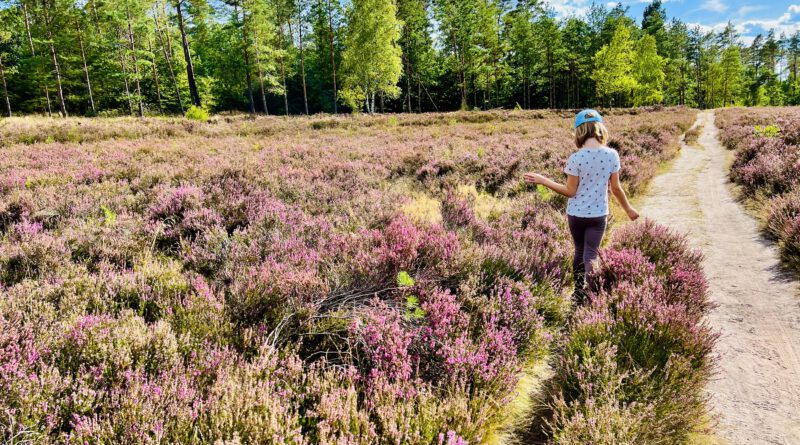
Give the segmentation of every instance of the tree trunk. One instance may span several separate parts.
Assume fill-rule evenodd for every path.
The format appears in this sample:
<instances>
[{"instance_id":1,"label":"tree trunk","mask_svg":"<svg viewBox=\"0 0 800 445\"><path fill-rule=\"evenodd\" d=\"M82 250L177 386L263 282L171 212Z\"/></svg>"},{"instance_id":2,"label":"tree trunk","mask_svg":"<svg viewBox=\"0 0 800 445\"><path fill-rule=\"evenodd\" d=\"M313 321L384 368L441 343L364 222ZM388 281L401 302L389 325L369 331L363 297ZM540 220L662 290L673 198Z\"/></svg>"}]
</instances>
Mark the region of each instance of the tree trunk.
<instances>
[{"instance_id":1,"label":"tree trunk","mask_svg":"<svg viewBox=\"0 0 800 445\"><path fill-rule=\"evenodd\" d=\"M527 109L527 98L525 92L527 85L526 70L526 66L524 62L523 61L522 70L522 99L523 103L522 107L523 109Z\"/></svg>"},{"instance_id":2,"label":"tree trunk","mask_svg":"<svg viewBox=\"0 0 800 445\"><path fill-rule=\"evenodd\" d=\"M32 39L32 35L29 22L26 5L24 1L21 1L22 7L24 22L25 27L32 56L36 56L34 44Z\"/></svg>"},{"instance_id":3,"label":"tree trunk","mask_svg":"<svg viewBox=\"0 0 800 445\"><path fill-rule=\"evenodd\" d=\"M178 20L179 28L181 35L183 51L186 63L187 77L192 101L195 106L199 107L202 105L196 84L193 66L187 36L185 29L181 6L182 0L176 0L176 9Z\"/></svg>"},{"instance_id":4,"label":"tree trunk","mask_svg":"<svg viewBox=\"0 0 800 445\"><path fill-rule=\"evenodd\" d=\"M173 45L171 39L171 35L169 31L169 24L167 16L166 2L162 5L163 9L162 11L165 18L165 28L162 29L162 33L166 36L166 48L170 57L173 61L175 57L173 50Z\"/></svg>"},{"instance_id":5,"label":"tree trunk","mask_svg":"<svg viewBox=\"0 0 800 445\"><path fill-rule=\"evenodd\" d=\"M94 24L97 26L99 23L99 19L95 0L93 0L89 3L91 3L91 7L94 20Z\"/></svg>"},{"instance_id":6,"label":"tree trunk","mask_svg":"<svg viewBox=\"0 0 800 445\"><path fill-rule=\"evenodd\" d=\"M278 11L279 31L280 31L279 38L280 52L279 61L282 80L285 111L285 115L289 116L288 103L288 92L286 80L286 74L284 58L284 52L285 48L284 39L284 20L281 6L281 2L278 2Z\"/></svg>"},{"instance_id":7,"label":"tree trunk","mask_svg":"<svg viewBox=\"0 0 800 445\"><path fill-rule=\"evenodd\" d=\"M408 112L412 112L412 106L410 75L410 61L408 56L405 57L405 63L406 71L405 75L406 85L406 100L404 100L404 109Z\"/></svg>"},{"instance_id":8,"label":"tree trunk","mask_svg":"<svg viewBox=\"0 0 800 445\"><path fill-rule=\"evenodd\" d=\"M288 92L286 80L286 75L284 59L283 54L283 35L284 31L283 29L283 25L280 26L281 40L281 45L280 66L282 79L283 88L283 92L285 111L285 115L289 116L288 103Z\"/></svg>"},{"instance_id":9,"label":"tree trunk","mask_svg":"<svg viewBox=\"0 0 800 445\"><path fill-rule=\"evenodd\" d=\"M7 117L11 117L12 115L11 107L8 92L6 81L5 72L4 66L2 60L2 55L0 55L0 77L2 80L6 110Z\"/></svg>"},{"instance_id":10,"label":"tree trunk","mask_svg":"<svg viewBox=\"0 0 800 445\"><path fill-rule=\"evenodd\" d=\"M89 96L89 100L92 112L96 114L96 109L93 97L93 93L86 58L85 51L82 39L82 31L79 25L76 26L78 34L79 43L80 47L83 67L86 83Z\"/></svg>"},{"instance_id":11,"label":"tree trunk","mask_svg":"<svg viewBox=\"0 0 800 445\"><path fill-rule=\"evenodd\" d=\"M329 31L329 36L330 52L332 71L332 76L333 92L334 100L333 104L334 108L334 114L338 114L338 91L336 77L335 49L334 46L334 34L332 20L332 12L330 2L330 0L327 0L328 11Z\"/></svg>"},{"instance_id":12,"label":"tree trunk","mask_svg":"<svg viewBox=\"0 0 800 445\"><path fill-rule=\"evenodd\" d=\"M63 117L68 117L64 96L59 65L57 59L57 55L55 51L54 45L52 41L52 35L48 29L48 40L50 40L50 48L56 76L57 84L57 90L60 103L60 112Z\"/></svg>"},{"instance_id":13,"label":"tree trunk","mask_svg":"<svg viewBox=\"0 0 800 445\"><path fill-rule=\"evenodd\" d=\"M127 66L125 58L124 52L121 45L118 46L118 50L120 58L121 67L123 72L123 77L126 96L129 107L130 112L131 116L134 113L131 95L128 80ZM122 31L117 27L117 33L120 39L122 38Z\"/></svg>"},{"instance_id":14,"label":"tree trunk","mask_svg":"<svg viewBox=\"0 0 800 445\"><path fill-rule=\"evenodd\" d=\"M246 29L246 13L243 9L242 14L242 26L244 59L246 67L246 76L247 90L249 105L249 110L251 117L255 117L255 108L252 88L251 69L249 53L248 49L249 45L249 41Z\"/></svg>"},{"instance_id":15,"label":"tree trunk","mask_svg":"<svg viewBox=\"0 0 800 445\"><path fill-rule=\"evenodd\" d=\"M261 60L260 53L258 48L258 44L256 44L256 61L255 61L259 78L261 99L262 101L262 105L264 113L268 115L269 113L267 104L263 79L264 79L260 61Z\"/></svg>"},{"instance_id":16,"label":"tree trunk","mask_svg":"<svg viewBox=\"0 0 800 445\"><path fill-rule=\"evenodd\" d=\"M471 82L473 101L472 106L473 108L477 107L478 103L477 94L476 75L474 73L474 68L471 77Z\"/></svg>"},{"instance_id":17,"label":"tree trunk","mask_svg":"<svg viewBox=\"0 0 800 445\"><path fill-rule=\"evenodd\" d=\"M418 75L417 81L418 91L418 97L417 95L418 103L418 112L420 113L422 112L421 103L421 94L422 86L421 79Z\"/></svg>"},{"instance_id":18,"label":"tree trunk","mask_svg":"<svg viewBox=\"0 0 800 445\"><path fill-rule=\"evenodd\" d=\"M153 78L155 86L157 96L157 100L160 114L163 114L163 107L161 95L157 68L155 60L155 53L153 52L152 43L150 36L148 34L147 40L148 46L148 50L151 55L151 63Z\"/></svg>"},{"instance_id":19,"label":"tree trunk","mask_svg":"<svg viewBox=\"0 0 800 445\"><path fill-rule=\"evenodd\" d=\"M184 112L180 91L173 67L171 53L165 44L161 29L160 28L157 16L157 10L154 13L154 19L156 30L156 34L158 37L165 59L166 60L175 91L176 96L182 115Z\"/></svg>"},{"instance_id":20,"label":"tree trunk","mask_svg":"<svg viewBox=\"0 0 800 445\"><path fill-rule=\"evenodd\" d=\"M60 112L63 117L68 117L62 86L60 68L58 62L52 35L51 22L48 12L45 12L45 25L47 29L47 35L52 59L57 82L57 90L60 103Z\"/></svg>"},{"instance_id":21,"label":"tree trunk","mask_svg":"<svg viewBox=\"0 0 800 445\"><path fill-rule=\"evenodd\" d=\"M49 88L45 83L45 91L46 105L46 109L48 116L48 117L52 117L52 109L50 97L49 92Z\"/></svg>"},{"instance_id":22,"label":"tree trunk","mask_svg":"<svg viewBox=\"0 0 800 445\"><path fill-rule=\"evenodd\" d=\"M461 109L466 111L467 107L467 76L464 69L464 61L459 54L458 59L458 76L461 83Z\"/></svg>"},{"instance_id":23,"label":"tree trunk","mask_svg":"<svg viewBox=\"0 0 800 445\"><path fill-rule=\"evenodd\" d=\"M135 85L136 85L138 114L140 118L144 116L139 70L138 67L138 60L136 56L136 52L134 38L132 29L130 12L128 8L126 11L127 15L128 35L129 45L131 52L131 56L133 60L133 69Z\"/></svg>"},{"instance_id":24,"label":"tree trunk","mask_svg":"<svg viewBox=\"0 0 800 445\"><path fill-rule=\"evenodd\" d=\"M302 6L298 3L298 19L299 45L300 51L301 73L302 82L305 113L307 116L309 113L307 92L306 77L305 68L303 35L302 31L303 27L302 16Z\"/></svg>"},{"instance_id":25,"label":"tree trunk","mask_svg":"<svg viewBox=\"0 0 800 445\"><path fill-rule=\"evenodd\" d=\"M31 52L31 56L34 57L36 56L35 48L32 37L31 29L27 12L27 7L25 2L21 0L24 22L25 28ZM46 82L42 81L38 83L41 85L44 84L45 97L46 101L46 111L49 117L53 116L52 115L49 94L49 90L47 87Z\"/></svg>"}]
</instances>

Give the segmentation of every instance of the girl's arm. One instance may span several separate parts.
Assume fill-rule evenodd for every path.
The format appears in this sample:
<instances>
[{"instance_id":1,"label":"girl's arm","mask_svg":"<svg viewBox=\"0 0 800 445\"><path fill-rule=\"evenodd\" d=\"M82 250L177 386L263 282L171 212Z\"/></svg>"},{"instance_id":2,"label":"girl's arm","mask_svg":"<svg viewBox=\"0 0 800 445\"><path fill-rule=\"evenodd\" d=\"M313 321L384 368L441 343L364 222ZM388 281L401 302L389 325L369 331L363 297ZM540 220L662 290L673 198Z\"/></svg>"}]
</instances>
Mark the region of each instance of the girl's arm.
<instances>
[{"instance_id":1,"label":"girl's arm","mask_svg":"<svg viewBox=\"0 0 800 445\"><path fill-rule=\"evenodd\" d=\"M639 215L637 211L630 205L625 192L622 187L619 178L619 172L614 172L610 178L610 187L613 194L628 216L632 221L638 219Z\"/></svg>"},{"instance_id":2,"label":"girl's arm","mask_svg":"<svg viewBox=\"0 0 800 445\"><path fill-rule=\"evenodd\" d=\"M541 184L557 193L569 198L574 197L577 192L579 181L579 176L568 175L566 185L558 183L542 175L534 173L527 173L524 175L524 179L527 183L534 184Z\"/></svg>"}]
</instances>

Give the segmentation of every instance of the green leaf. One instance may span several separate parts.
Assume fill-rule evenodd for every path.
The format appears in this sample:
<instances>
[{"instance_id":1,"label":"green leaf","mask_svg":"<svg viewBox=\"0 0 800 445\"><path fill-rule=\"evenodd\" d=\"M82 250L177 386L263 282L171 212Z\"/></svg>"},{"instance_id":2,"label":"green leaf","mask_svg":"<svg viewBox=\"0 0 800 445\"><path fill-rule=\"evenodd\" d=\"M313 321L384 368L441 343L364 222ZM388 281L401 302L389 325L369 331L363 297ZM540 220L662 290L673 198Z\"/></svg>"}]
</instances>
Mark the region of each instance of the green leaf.
<instances>
[{"instance_id":1,"label":"green leaf","mask_svg":"<svg viewBox=\"0 0 800 445\"><path fill-rule=\"evenodd\" d=\"M114 224L116 220L117 216L115 212L114 212L104 205L101 205L101 209L104 215L104 225L105 225L109 226Z\"/></svg>"},{"instance_id":2,"label":"green leaf","mask_svg":"<svg viewBox=\"0 0 800 445\"><path fill-rule=\"evenodd\" d=\"M552 197L552 192L546 187L540 184L537 184L536 191L540 198L545 201L549 201Z\"/></svg>"},{"instance_id":3,"label":"green leaf","mask_svg":"<svg viewBox=\"0 0 800 445\"><path fill-rule=\"evenodd\" d=\"M400 271L397 276L397 283L399 287L410 287L414 286L415 282L413 278L405 271Z\"/></svg>"},{"instance_id":4,"label":"green leaf","mask_svg":"<svg viewBox=\"0 0 800 445\"><path fill-rule=\"evenodd\" d=\"M424 318L426 314L424 310L419 307L419 302L418 297L411 295L406 298L406 309L405 318L410 320L414 320Z\"/></svg>"}]
</instances>

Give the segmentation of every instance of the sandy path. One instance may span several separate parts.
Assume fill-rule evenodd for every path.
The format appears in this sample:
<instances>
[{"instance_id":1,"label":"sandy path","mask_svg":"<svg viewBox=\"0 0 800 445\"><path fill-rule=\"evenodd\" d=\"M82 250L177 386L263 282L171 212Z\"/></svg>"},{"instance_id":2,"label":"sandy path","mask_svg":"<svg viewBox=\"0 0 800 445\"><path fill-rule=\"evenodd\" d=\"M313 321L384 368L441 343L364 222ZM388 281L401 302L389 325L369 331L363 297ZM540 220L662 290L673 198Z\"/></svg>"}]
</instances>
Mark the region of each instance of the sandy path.
<instances>
[{"instance_id":1,"label":"sandy path","mask_svg":"<svg viewBox=\"0 0 800 445\"><path fill-rule=\"evenodd\" d=\"M722 335L718 343L719 365L718 374L708 387L713 412L718 421L717 435L731 444L769 444L800 445L800 290L798 284L780 273L776 250L760 236L757 224L733 199L727 180L726 159L728 154L718 141L713 112L702 112L697 123L703 126L697 148L685 146L669 172L655 178L640 210L641 214L689 234L692 244L703 251L706 257L704 265L710 284L710 297L718 306L708 317L709 323Z\"/></svg>"}]
</instances>

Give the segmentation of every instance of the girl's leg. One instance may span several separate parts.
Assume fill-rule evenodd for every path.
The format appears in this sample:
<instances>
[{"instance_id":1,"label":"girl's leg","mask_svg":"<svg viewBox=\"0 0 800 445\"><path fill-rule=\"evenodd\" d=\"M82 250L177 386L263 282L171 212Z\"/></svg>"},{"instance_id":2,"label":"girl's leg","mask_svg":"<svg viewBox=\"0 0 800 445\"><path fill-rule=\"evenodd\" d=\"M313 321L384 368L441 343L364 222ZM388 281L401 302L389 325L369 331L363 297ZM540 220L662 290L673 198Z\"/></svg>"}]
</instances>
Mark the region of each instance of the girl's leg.
<instances>
[{"instance_id":1,"label":"girl's leg","mask_svg":"<svg viewBox=\"0 0 800 445\"><path fill-rule=\"evenodd\" d=\"M575 284L575 289L573 297L580 302L585 296L584 290L585 280L585 265L584 261L585 253L584 249L585 243L585 226L584 222L585 218L575 217L568 214L568 224L570 232L574 242L575 252L573 259L573 273Z\"/></svg>"},{"instance_id":2,"label":"girl's leg","mask_svg":"<svg viewBox=\"0 0 800 445\"><path fill-rule=\"evenodd\" d=\"M603 217L585 219L586 225L584 235L584 239L585 243L583 251L583 263L584 263L587 275L591 276L592 273L593 263L599 255L599 250L606 228L607 219L604 215Z\"/></svg>"}]
</instances>

